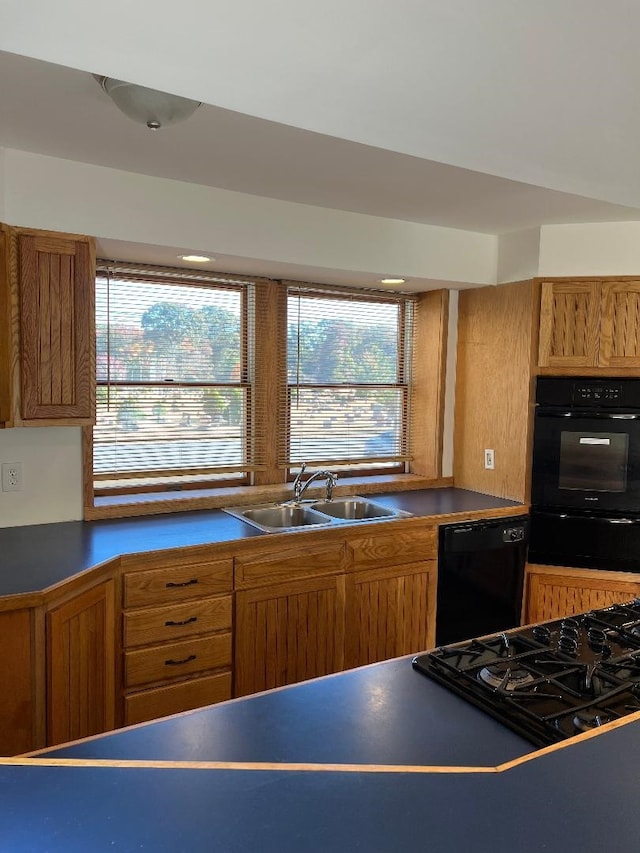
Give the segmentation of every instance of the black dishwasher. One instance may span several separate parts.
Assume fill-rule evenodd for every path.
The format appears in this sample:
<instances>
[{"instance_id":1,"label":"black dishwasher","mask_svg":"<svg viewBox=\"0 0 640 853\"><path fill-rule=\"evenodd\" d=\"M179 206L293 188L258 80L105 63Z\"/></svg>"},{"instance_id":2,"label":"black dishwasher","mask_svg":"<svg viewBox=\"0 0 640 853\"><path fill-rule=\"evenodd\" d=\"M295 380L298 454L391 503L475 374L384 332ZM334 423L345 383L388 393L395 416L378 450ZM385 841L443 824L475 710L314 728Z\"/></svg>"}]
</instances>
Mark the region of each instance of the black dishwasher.
<instances>
[{"instance_id":1,"label":"black dishwasher","mask_svg":"<svg viewBox=\"0 0 640 853\"><path fill-rule=\"evenodd\" d=\"M440 646L509 629L520 625L526 553L529 523L528 516L512 517L446 525L440 527L437 595L436 644Z\"/></svg>"}]
</instances>

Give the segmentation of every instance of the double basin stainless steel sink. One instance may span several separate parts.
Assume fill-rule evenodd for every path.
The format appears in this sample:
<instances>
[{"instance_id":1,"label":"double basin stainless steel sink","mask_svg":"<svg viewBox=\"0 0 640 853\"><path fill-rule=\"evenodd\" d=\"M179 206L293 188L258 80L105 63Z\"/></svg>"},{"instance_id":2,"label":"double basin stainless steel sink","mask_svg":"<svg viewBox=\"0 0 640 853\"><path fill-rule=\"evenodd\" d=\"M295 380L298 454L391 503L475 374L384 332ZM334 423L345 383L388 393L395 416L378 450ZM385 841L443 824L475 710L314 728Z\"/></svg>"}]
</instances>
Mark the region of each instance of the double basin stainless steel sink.
<instances>
[{"instance_id":1,"label":"double basin stainless steel sink","mask_svg":"<svg viewBox=\"0 0 640 853\"><path fill-rule=\"evenodd\" d=\"M409 517L413 514L406 511L386 507L359 496L336 497L330 501L325 500L297 503L293 502L275 503L250 506L224 508L223 511L256 527L264 532L272 533L351 523Z\"/></svg>"}]
</instances>

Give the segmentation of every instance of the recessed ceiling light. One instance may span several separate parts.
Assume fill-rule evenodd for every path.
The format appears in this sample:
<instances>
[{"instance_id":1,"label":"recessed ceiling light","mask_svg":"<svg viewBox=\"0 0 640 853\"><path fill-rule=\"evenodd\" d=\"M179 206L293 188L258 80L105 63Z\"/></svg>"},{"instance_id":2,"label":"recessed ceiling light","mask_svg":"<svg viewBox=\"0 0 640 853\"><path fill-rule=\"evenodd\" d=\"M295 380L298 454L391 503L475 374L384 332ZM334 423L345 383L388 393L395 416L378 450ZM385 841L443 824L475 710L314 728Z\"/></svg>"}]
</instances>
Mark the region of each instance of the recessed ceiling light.
<instances>
[{"instance_id":1,"label":"recessed ceiling light","mask_svg":"<svg viewBox=\"0 0 640 853\"><path fill-rule=\"evenodd\" d=\"M391 277L387 278L380 279L380 283L387 285L397 285L404 284L406 280L403 278L396 278Z\"/></svg>"},{"instance_id":2,"label":"recessed ceiling light","mask_svg":"<svg viewBox=\"0 0 640 853\"><path fill-rule=\"evenodd\" d=\"M205 263L216 259L205 256L199 255L179 255L178 257L183 260L189 262L201 263Z\"/></svg>"}]
</instances>

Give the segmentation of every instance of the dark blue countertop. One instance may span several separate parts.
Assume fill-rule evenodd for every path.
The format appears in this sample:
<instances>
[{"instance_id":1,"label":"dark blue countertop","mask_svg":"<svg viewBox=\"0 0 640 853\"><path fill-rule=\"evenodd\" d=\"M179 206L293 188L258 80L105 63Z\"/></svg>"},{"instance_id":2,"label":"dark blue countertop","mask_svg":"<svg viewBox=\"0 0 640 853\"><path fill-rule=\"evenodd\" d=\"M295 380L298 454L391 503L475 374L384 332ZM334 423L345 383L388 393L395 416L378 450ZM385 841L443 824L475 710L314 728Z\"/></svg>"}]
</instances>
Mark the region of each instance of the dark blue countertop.
<instances>
[{"instance_id":1,"label":"dark blue countertop","mask_svg":"<svg viewBox=\"0 0 640 853\"><path fill-rule=\"evenodd\" d=\"M640 755L640 721L595 736L579 738L538 754L526 742L411 669L409 659L402 659L194 712L46 753L48 761L71 757L98 760L94 766L1 766L0 848L13 851L234 851L324 851L464 853L598 853L636 850L640 834L640 810L636 805L637 768ZM378 767L374 773L345 765L344 769L238 769L134 765L141 758L220 760L306 761L427 764L479 761L476 772L399 771ZM506 769L482 771L486 758L491 769L519 754L523 762ZM99 766L99 759L134 759L123 766Z\"/></svg>"},{"instance_id":2,"label":"dark blue countertop","mask_svg":"<svg viewBox=\"0 0 640 853\"><path fill-rule=\"evenodd\" d=\"M0 596L41 591L74 575L119 556L175 548L228 542L269 535L219 510L205 510L122 519L115 519L87 522L70 522L7 528L0 529ZM434 516L514 507L514 511L523 508L521 504L461 489L448 488L444 489L420 490L372 496L376 501L411 512L418 516Z\"/></svg>"},{"instance_id":3,"label":"dark blue countertop","mask_svg":"<svg viewBox=\"0 0 640 853\"><path fill-rule=\"evenodd\" d=\"M414 764L442 766L494 766L532 752L536 747L411 667L411 658L401 658L237 700L96 738L74 745L50 750L45 755L69 758L210 761Z\"/></svg>"}]
</instances>

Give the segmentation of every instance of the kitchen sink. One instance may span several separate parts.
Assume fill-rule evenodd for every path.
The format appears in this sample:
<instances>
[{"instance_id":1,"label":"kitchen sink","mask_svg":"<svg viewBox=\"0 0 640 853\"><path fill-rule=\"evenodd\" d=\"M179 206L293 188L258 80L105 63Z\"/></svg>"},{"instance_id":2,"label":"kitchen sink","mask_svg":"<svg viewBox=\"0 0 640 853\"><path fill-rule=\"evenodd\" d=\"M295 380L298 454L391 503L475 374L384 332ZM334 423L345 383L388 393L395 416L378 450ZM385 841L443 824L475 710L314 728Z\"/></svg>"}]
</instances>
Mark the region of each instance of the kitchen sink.
<instances>
[{"instance_id":1,"label":"kitchen sink","mask_svg":"<svg viewBox=\"0 0 640 853\"><path fill-rule=\"evenodd\" d=\"M347 496L329 500L298 503L291 502L223 508L223 511L268 533L283 532L351 523L408 517L412 515L408 512L382 506L359 496Z\"/></svg>"},{"instance_id":2,"label":"kitchen sink","mask_svg":"<svg viewBox=\"0 0 640 853\"><path fill-rule=\"evenodd\" d=\"M362 497L347 497L337 498L331 501L321 501L313 504L314 509L332 517L338 519L353 521L381 519L388 518L409 517L410 513L382 506Z\"/></svg>"},{"instance_id":3,"label":"kitchen sink","mask_svg":"<svg viewBox=\"0 0 640 853\"><path fill-rule=\"evenodd\" d=\"M284 529L294 529L302 527L319 526L330 524L332 520L306 506L294 504L271 504L252 507L244 507L225 509L225 511L268 532L276 531L280 532Z\"/></svg>"}]
</instances>

